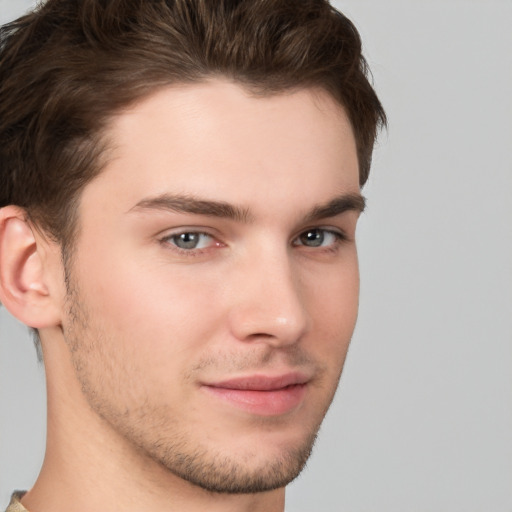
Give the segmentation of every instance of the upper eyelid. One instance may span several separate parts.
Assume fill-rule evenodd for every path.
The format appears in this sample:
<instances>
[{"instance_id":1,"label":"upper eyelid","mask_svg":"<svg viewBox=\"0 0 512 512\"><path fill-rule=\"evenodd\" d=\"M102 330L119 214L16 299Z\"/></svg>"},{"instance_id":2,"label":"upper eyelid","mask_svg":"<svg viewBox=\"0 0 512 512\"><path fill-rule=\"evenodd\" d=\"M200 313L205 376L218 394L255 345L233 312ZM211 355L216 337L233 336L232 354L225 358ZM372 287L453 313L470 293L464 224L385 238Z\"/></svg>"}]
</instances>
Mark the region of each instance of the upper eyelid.
<instances>
[{"instance_id":1,"label":"upper eyelid","mask_svg":"<svg viewBox=\"0 0 512 512\"><path fill-rule=\"evenodd\" d=\"M186 231L179 231L166 234L165 234L159 238L164 239L168 239L178 237L181 235L186 234L203 235L213 239L217 238L216 237L210 233L202 231L184 230Z\"/></svg>"},{"instance_id":2,"label":"upper eyelid","mask_svg":"<svg viewBox=\"0 0 512 512\"><path fill-rule=\"evenodd\" d=\"M175 236L186 233L202 234L215 237L220 235L215 234L216 229L201 226L193 227L183 226L175 228L168 228L159 232L157 235L162 238ZM334 233L345 234L345 230L339 227L318 225L312 225L301 228L292 236L293 239L310 230L315 230L315 229Z\"/></svg>"},{"instance_id":3,"label":"upper eyelid","mask_svg":"<svg viewBox=\"0 0 512 512\"><path fill-rule=\"evenodd\" d=\"M292 243L293 243L303 235L309 231L317 230L334 235L339 241L347 241L351 239L344 230L338 229L326 228L316 227L314 228L310 228L303 230L296 236L292 239Z\"/></svg>"},{"instance_id":4,"label":"upper eyelid","mask_svg":"<svg viewBox=\"0 0 512 512\"><path fill-rule=\"evenodd\" d=\"M303 228L294 235L292 239L296 239L303 234L311 230L318 230L327 232L331 233L345 237L348 237L347 231L344 228L333 226L317 225L314 225Z\"/></svg>"},{"instance_id":5,"label":"upper eyelid","mask_svg":"<svg viewBox=\"0 0 512 512\"><path fill-rule=\"evenodd\" d=\"M160 239L170 238L182 234L188 233L201 234L209 236L213 238L217 238L219 236L214 229L203 226L196 226L192 227L184 226L173 228L168 228L159 232L156 236Z\"/></svg>"}]
</instances>

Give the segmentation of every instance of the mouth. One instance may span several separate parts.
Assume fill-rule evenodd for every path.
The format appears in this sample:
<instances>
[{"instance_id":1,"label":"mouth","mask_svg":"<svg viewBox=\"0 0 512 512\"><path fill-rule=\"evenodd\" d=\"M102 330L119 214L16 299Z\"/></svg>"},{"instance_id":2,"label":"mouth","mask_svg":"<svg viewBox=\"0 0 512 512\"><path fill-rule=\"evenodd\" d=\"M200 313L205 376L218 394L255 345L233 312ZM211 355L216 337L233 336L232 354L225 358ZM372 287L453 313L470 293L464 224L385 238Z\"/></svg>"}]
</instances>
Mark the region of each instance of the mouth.
<instances>
[{"instance_id":1,"label":"mouth","mask_svg":"<svg viewBox=\"0 0 512 512\"><path fill-rule=\"evenodd\" d=\"M310 378L300 373L289 373L277 376L254 375L225 380L220 382L202 385L202 387L209 395L214 397L226 404L249 413L261 416L277 416L291 413L299 408L304 401Z\"/></svg>"}]
</instances>

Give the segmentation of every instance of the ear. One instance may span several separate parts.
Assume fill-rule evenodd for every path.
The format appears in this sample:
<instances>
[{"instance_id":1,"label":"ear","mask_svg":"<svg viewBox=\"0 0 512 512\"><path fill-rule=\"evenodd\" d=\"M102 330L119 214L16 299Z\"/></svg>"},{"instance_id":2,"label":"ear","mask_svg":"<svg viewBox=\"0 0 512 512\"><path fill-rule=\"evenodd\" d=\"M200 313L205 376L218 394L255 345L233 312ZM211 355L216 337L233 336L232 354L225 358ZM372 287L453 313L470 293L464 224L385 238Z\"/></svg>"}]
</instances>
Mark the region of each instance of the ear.
<instances>
[{"instance_id":1,"label":"ear","mask_svg":"<svg viewBox=\"0 0 512 512\"><path fill-rule=\"evenodd\" d=\"M29 223L26 212L20 208L12 205L0 209L0 302L19 320L29 326L38 329L58 325L60 321L60 312L58 299L49 290L57 288L51 284L52 275L48 270L48 258L50 253L48 244L40 234L35 232L33 226Z\"/></svg>"}]
</instances>

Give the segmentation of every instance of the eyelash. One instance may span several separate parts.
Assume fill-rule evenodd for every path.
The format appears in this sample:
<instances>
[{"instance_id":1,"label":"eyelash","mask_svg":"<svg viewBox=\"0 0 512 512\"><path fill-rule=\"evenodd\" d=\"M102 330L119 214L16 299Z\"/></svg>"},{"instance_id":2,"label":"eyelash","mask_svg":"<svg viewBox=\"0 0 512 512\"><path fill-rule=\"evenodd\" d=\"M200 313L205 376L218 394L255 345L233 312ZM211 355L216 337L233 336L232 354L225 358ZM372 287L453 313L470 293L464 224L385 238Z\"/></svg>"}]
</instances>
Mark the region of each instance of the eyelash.
<instances>
[{"instance_id":1,"label":"eyelash","mask_svg":"<svg viewBox=\"0 0 512 512\"><path fill-rule=\"evenodd\" d=\"M224 246L223 242L218 241L214 235L206 232L190 229L168 234L163 237L159 240L162 245L178 253L188 257L192 257L201 255L212 248ZM304 230L295 237L292 242L292 246L318 251L331 252L336 252L342 244L349 241L349 237L342 231L319 227L315 227ZM194 248L185 249L178 246L172 241L183 235L195 235L208 237L212 239L212 243L206 247L202 248ZM299 238L313 232L321 232L324 237L329 235L334 237L333 243L325 247L319 246L308 246L302 243L296 243Z\"/></svg>"}]
</instances>

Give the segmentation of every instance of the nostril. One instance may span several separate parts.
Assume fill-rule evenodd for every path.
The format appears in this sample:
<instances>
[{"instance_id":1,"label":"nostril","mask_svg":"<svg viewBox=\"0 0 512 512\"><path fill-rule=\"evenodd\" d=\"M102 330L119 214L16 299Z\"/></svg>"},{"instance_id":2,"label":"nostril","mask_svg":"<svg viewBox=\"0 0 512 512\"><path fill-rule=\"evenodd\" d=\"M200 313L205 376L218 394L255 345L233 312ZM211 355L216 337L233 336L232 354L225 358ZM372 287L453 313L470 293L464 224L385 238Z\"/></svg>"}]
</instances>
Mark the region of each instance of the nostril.
<instances>
[{"instance_id":1,"label":"nostril","mask_svg":"<svg viewBox=\"0 0 512 512\"><path fill-rule=\"evenodd\" d=\"M260 332L262 333L254 333L248 336L247 339L252 340L269 338L269 339L273 337L273 335L268 333Z\"/></svg>"}]
</instances>

